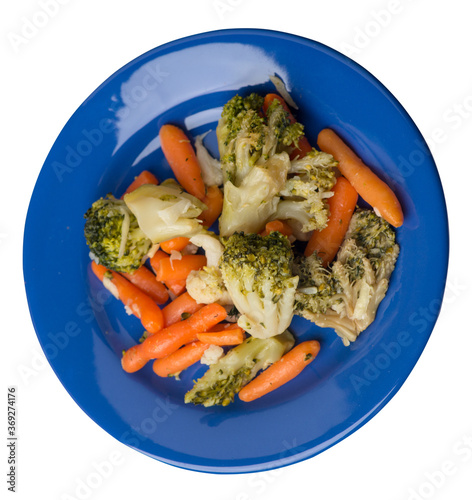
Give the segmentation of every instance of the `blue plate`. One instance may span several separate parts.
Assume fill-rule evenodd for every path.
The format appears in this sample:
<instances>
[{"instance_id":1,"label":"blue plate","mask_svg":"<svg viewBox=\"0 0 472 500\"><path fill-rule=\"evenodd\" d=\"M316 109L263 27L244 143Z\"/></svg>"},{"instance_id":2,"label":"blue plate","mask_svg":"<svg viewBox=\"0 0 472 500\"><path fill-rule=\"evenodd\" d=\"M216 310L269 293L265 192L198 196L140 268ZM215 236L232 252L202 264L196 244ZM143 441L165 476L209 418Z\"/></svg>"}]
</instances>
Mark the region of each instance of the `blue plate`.
<instances>
[{"instance_id":1,"label":"blue plate","mask_svg":"<svg viewBox=\"0 0 472 500\"><path fill-rule=\"evenodd\" d=\"M39 175L29 207L24 236L24 274L30 310L39 341L56 374L75 401L97 424L123 443L163 462L192 470L221 473L254 472L288 465L318 454L359 428L389 401L409 375L430 336L442 302L448 259L448 234L446 208L439 176L427 145L408 114L383 85L356 63L331 49L313 41L280 32L244 29L212 32L184 38L151 50L116 72L81 105L60 133ZM381 304L375 322L348 348L330 329L320 329L297 317L292 324L299 340L318 338L323 346L318 357L296 380L249 405L237 401L224 409L184 405L183 396L203 368L188 369L180 381L157 378L149 365L136 374L126 374L119 365L122 351L135 343L143 333L138 319L126 315L121 304L110 296L90 272L88 254L83 235L84 213L95 200L109 192L119 195L141 170L150 169L162 179L172 176L156 138L160 126L171 121L195 135L212 129L207 139L209 148L216 154L214 132L223 104L236 93L275 91L269 77L275 74L282 79L300 108L298 115L313 145L321 128L332 127L394 188L404 208L406 222L397 232L401 252L386 298Z\"/></svg>"}]
</instances>

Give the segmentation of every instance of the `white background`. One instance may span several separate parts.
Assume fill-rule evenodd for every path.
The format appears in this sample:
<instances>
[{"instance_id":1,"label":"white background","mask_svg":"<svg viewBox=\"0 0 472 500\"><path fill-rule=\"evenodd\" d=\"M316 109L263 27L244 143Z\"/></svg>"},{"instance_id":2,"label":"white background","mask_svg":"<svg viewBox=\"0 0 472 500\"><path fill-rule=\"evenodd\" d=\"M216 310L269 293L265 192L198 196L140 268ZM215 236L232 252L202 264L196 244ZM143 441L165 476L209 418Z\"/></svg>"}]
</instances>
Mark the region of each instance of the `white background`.
<instances>
[{"instance_id":1,"label":"white background","mask_svg":"<svg viewBox=\"0 0 472 500\"><path fill-rule=\"evenodd\" d=\"M319 499L405 500L423 498L456 500L472 499L472 361L470 232L471 174L470 136L472 131L472 81L470 12L463 0L328 1L184 0L162 2L146 0L49 0L49 15L39 0L5 1L0 7L2 75L0 83L3 100L0 115L2 163L0 167L0 252L1 260L2 404L4 417L0 417L0 435L6 436L6 386L18 385L18 408L19 460L16 497L20 499L123 498L186 498L211 500L286 499L308 494ZM93 90L121 66L151 48L180 37L214 29L241 27L270 28L298 34L323 42L353 58L383 82L409 112L433 150L447 199L451 234L450 267L443 308L428 345L413 372L397 395L376 417L350 437L315 458L276 471L247 475L210 475L181 470L155 461L128 448L105 433L78 408L54 375L40 349L27 309L22 272L22 235L28 203L39 171L53 142L72 113ZM6 493L7 447L0 446L0 490ZM19 42L22 31L33 20L42 26Z\"/></svg>"}]
</instances>

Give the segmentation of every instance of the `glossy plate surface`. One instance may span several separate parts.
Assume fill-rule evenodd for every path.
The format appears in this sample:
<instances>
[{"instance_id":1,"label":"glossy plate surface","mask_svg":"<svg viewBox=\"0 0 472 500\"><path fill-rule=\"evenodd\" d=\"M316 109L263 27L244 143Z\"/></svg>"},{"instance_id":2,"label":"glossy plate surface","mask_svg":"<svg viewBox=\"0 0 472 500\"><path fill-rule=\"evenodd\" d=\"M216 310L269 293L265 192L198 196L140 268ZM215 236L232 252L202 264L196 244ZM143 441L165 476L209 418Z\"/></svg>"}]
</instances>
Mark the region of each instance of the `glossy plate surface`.
<instances>
[{"instance_id":1,"label":"glossy plate surface","mask_svg":"<svg viewBox=\"0 0 472 500\"><path fill-rule=\"evenodd\" d=\"M158 47L124 66L93 93L72 116L54 144L37 180L27 216L24 241L24 274L31 316L41 345L58 378L79 406L102 428L123 443L164 462L192 470L227 473L259 471L291 464L318 454L359 428L386 404L407 378L426 344L440 309L445 284L448 254L447 215L441 184L433 159L419 131L401 105L372 75L349 59L316 42L283 33L259 30L226 30L193 36ZM194 136L210 129L207 145L216 156L214 132L223 104L236 93L275 91L269 77L275 74L283 80L300 109L297 116L313 145L320 129L331 126L394 188L404 208L406 222L396 233L402 251L385 300L381 303L376 320L353 345L346 348L332 330L322 330L297 317L292 324L299 340L318 338L323 346L317 359L295 380L275 392L248 405L238 401L225 408L207 408L184 405L182 398L202 369L189 369L179 381L157 378L149 365L134 375L123 373L120 364L121 352L136 342L143 333L138 319L126 315L121 304L109 296L89 270L88 252L83 237L83 215L93 201L111 191L118 197L141 170L149 169L163 179L171 175L156 138L160 126L169 121L186 129Z\"/></svg>"}]
</instances>

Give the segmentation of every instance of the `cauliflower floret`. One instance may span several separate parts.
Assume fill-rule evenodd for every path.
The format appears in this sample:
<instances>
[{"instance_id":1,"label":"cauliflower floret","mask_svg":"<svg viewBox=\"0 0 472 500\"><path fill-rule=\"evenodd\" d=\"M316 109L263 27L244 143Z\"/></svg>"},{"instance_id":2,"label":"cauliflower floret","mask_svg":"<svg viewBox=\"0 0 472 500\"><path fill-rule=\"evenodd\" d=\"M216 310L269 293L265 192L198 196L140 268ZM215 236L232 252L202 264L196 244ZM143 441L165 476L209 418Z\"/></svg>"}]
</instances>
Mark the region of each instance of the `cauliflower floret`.
<instances>
[{"instance_id":1,"label":"cauliflower floret","mask_svg":"<svg viewBox=\"0 0 472 500\"><path fill-rule=\"evenodd\" d=\"M209 365L215 364L217 362L224 356L224 349L220 346L214 345L210 345L205 351L200 361L202 364Z\"/></svg>"},{"instance_id":2,"label":"cauliflower floret","mask_svg":"<svg viewBox=\"0 0 472 500\"><path fill-rule=\"evenodd\" d=\"M198 247L203 248L207 261L207 266L212 267L217 267L224 250L223 246L216 235L212 233L205 234L201 233L203 234L198 234L190 238L190 243Z\"/></svg>"},{"instance_id":3,"label":"cauliflower floret","mask_svg":"<svg viewBox=\"0 0 472 500\"><path fill-rule=\"evenodd\" d=\"M224 248L215 234L199 234L189 239L191 243L204 249L207 260L207 265L200 270L191 271L187 278L186 284L187 292L199 303L203 303L208 304L216 302L222 305L232 305L232 300L225 286L219 267L218 267Z\"/></svg>"},{"instance_id":4,"label":"cauliflower floret","mask_svg":"<svg viewBox=\"0 0 472 500\"><path fill-rule=\"evenodd\" d=\"M221 305L233 305L232 299L224 284L222 276L219 269L213 266L207 266L197 271L193 270L189 274L186 281L186 286L188 294L199 303L210 304L215 302Z\"/></svg>"}]
</instances>

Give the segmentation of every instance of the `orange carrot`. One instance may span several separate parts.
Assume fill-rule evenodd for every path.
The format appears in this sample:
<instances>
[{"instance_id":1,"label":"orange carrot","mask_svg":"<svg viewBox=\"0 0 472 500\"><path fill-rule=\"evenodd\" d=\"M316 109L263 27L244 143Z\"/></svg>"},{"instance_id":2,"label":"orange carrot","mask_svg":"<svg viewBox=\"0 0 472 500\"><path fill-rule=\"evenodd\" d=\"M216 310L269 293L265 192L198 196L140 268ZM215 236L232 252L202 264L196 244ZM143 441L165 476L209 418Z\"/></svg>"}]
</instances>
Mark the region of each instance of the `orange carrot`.
<instances>
[{"instance_id":1,"label":"orange carrot","mask_svg":"<svg viewBox=\"0 0 472 500\"><path fill-rule=\"evenodd\" d=\"M167 124L161 127L159 134L162 150L177 180L187 192L201 200L205 197L205 186L202 178L201 171L194 149L185 133L179 128L173 125Z\"/></svg>"},{"instance_id":2,"label":"orange carrot","mask_svg":"<svg viewBox=\"0 0 472 500\"><path fill-rule=\"evenodd\" d=\"M199 304L192 298L187 291L176 298L162 309L162 311L164 318L164 326L166 327L183 319L183 315L190 315L202 308L205 304Z\"/></svg>"},{"instance_id":3,"label":"orange carrot","mask_svg":"<svg viewBox=\"0 0 472 500\"><path fill-rule=\"evenodd\" d=\"M133 191L139 187L146 184L151 184L158 185L158 179L150 171L144 170L139 174L129 186L121 198L126 194Z\"/></svg>"},{"instance_id":4,"label":"orange carrot","mask_svg":"<svg viewBox=\"0 0 472 500\"><path fill-rule=\"evenodd\" d=\"M223 203L223 193L217 185L207 187L207 193L202 201L208 207L197 218L202 222L202 226L209 227L216 221L220 215L222 211Z\"/></svg>"},{"instance_id":5,"label":"orange carrot","mask_svg":"<svg viewBox=\"0 0 472 500\"><path fill-rule=\"evenodd\" d=\"M196 340L196 333L203 332L214 326L225 319L227 315L225 308L216 303L207 305L197 311L187 319L175 323L148 337L140 344L133 346L124 353L122 360L122 366L124 370L131 373L140 369L151 359L163 358L174 352L182 346L188 343Z\"/></svg>"},{"instance_id":6,"label":"orange carrot","mask_svg":"<svg viewBox=\"0 0 472 500\"><path fill-rule=\"evenodd\" d=\"M295 123L296 120L283 98L278 95L273 93L270 93L265 96L263 106L263 110L266 115L267 110L274 100L278 100L284 109L288 114L288 118L291 123ZM298 148L295 148L293 152L291 153L290 158L293 159L297 157L300 158L304 157L306 154L312 150L312 148L306 136L301 136L298 142Z\"/></svg>"},{"instance_id":7,"label":"orange carrot","mask_svg":"<svg viewBox=\"0 0 472 500\"><path fill-rule=\"evenodd\" d=\"M154 254L150 259L149 261L152 268L155 274L156 273L157 274L161 260L169 258L168 254L161 250L157 250Z\"/></svg>"},{"instance_id":8,"label":"orange carrot","mask_svg":"<svg viewBox=\"0 0 472 500\"><path fill-rule=\"evenodd\" d=\"M177 374L200 360L207 349L210 346L204 342L196 341L183 346L176 351L165 357L164 358L156 359L153 364L153 370L159 377L167 377Z\"/></svg>"},{"instance_id":9,"label":"orange carrot","mask_svg":"<svg viewBox=\"0 0 472 500\"><path fill-rule=\"evenodd\" d=\"M293 232L289 224L284 221L278 220L267 222L264 230L260 233L262 236L266 236L272 232L276 231L286 236L291 236Z\"/></svg>"},{"instance_id":10,"label":"orange carrot","mask_svg":"<svg viewBox=\"0 0 472 500\"><path fill-rule=\"evenodd\" d=\"M181 295L186 289L186 279L182 279L178 280L166 280L164 283L166 286L176 297Z\"/></svg>"},{"instance_id":11,"label":"orange carrot","mask_svg":"<svg viewBox=\"0 0 472 500\"><path fill-rule=\"evenodd\" d=\"M159 265L156 271L156 276L159 281L176 280L185 280L190 272L193 270L198 270L205 266L207 261L205 255L195 254L187 254L189 255L184 255L179 259L173 259L170 257L164 258L160 260Z\"/></svg>"},{"instance_id":12,"label":"orange carrot","mask_svg":"<svg viewBox=\"0 0 472 500\"><path fill-rule=\"evenodd\" d=\"M334 131L330 129L323 129L318 136L318 146L324 151L332 155L339 163L338 167L340 171L352 185L363 199L379 212L384 219L395 227L400 227L403 223L403 213L398 199L390 187L374 173Z\"/></svg>"},{"instance_id":13,"label":"orange carrot","mask_svg":"<svg viewBox=\"0 0 472 500\"><path fill-rule=\"evenodd\" d=\"M190 239L186 237L180 236L160 243L160 249L161 249L168 254L171 254L172 251L176 251L181 252L189 243Z\"/></svg>"},{"instance_id":14,"label":"orange carrot","mask_svg":"<svg viewBox=\"0 0 472 500\"><path fill-rule=\"evenodd\" d=\"M235 322L223 322L208 330L208 332L218 332L222 330L226 330L239 329L239 325Z\"/></svg>"},{"instance_id":15,"label":"orange carrot","mask_svg":"<svg viewBox=\"0 0 472 500\"><path fill-rule=\"evenodd\" d=\"M161 330L164 325L164 318L161 310L157 304L145 293L118 273L113 271L109 271L103 266L92 261L92 269L94 273L102 282L109 272L112 284L116 287L120 300L131 310L134 315L140 319L142 324L147 331L151 333L155 333Z\"/></svg>"},{"instance_id":16,"label":"orange carrot","mask_svg":"<svg viewBox=\"0 0 472 500\"><path fill-rule=\"evenodd\" d=\"M242 343L246 337L244 330L239 327L237 328L232 328L222 329L218 331L205 332L197 333L196 335L197 339L207 344L211 344L221 346L237 345Z\"/></svg>"},{"instance_id":17,"label":"orange carrot","mask_svg":"<svg viewBox=\"0 0 472 500\"><path fill-rule=\"evenodd\" d=\"M334 259L347 231L353 211L355 210L358 198L358 193L352 186L347 179L341 176L338 179L333 189L334 195L327 200L330 212L329 220L327 225L322 231L314 231L305 249L305 256L310 256L315 250L322 261L325 267Z\"/></svg>"},{"instance_id":18,"label":"orange carrot","mask_svg":"<svg viewBox=\"0 0 472 500\"><path fill-rule=\"evenodd\" d=\"M161 305L166 303L169 299L168 291L162 282L157 281L155 274L144 265L132 273L120 273L128 280L152 298L156 303Z\"/></svg>"},{"instance_id":19,"label":"orange carrot","mask_svg":"<svg viewBox=\"0 0 472 500\"><path fill-rule=\"evenodd\" d=\"M306 341L294 347L279 360L270 366L245 386L239 391L239 397L242 401L249 402L254 400L276 389L296 377L317 355L320 349L319 341Z\"/></svg>"}]
</instances>

